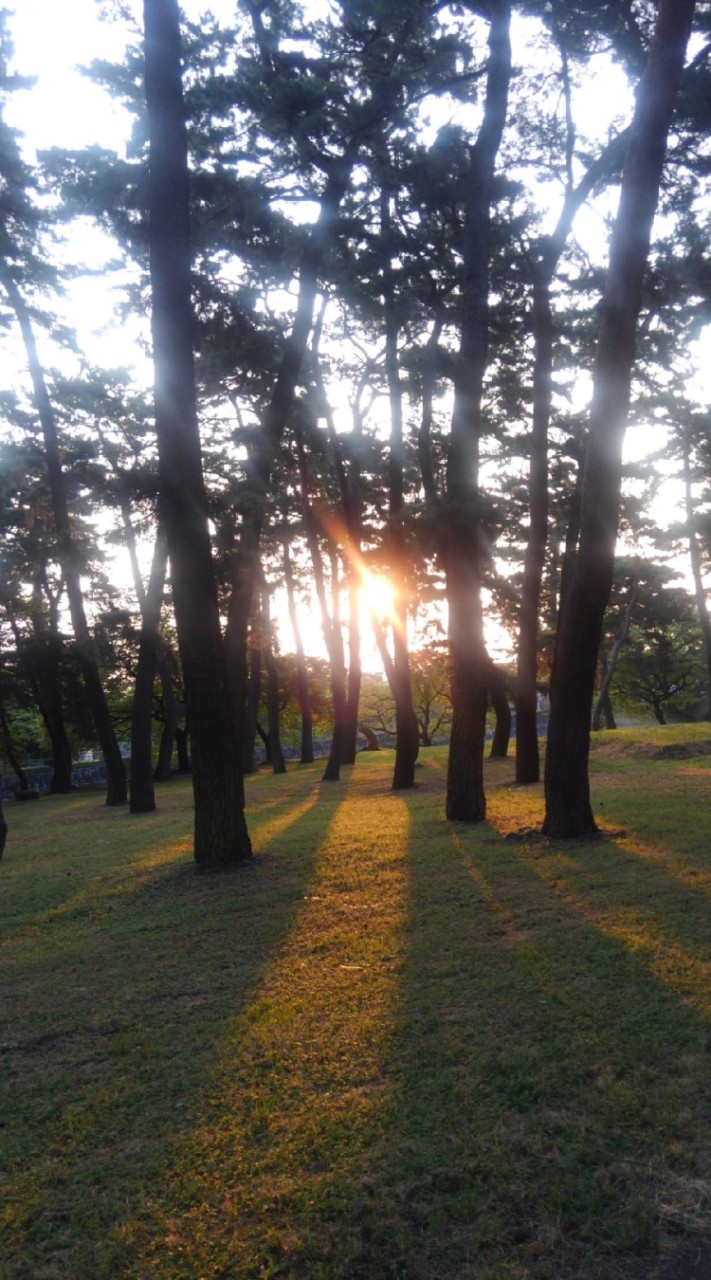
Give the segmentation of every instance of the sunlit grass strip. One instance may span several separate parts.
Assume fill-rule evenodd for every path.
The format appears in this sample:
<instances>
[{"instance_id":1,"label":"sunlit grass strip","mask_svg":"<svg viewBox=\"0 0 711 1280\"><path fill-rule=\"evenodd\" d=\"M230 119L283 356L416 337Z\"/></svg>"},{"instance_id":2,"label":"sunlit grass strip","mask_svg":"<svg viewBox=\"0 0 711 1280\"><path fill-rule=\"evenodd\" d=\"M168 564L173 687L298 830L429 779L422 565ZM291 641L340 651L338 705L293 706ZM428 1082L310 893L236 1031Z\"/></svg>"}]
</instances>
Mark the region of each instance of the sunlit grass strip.
<instances>
[{"instance_id":1,"label":"sunlit grass strip","mask_svg":"<svg viewBox=\"0 0 711 1280\"><path fill-rule=\"evenodd\" d=\"M192 1127L177 1149L173 1167L139 1217L122 1225L117 1236L130 1254L141 1254L141 1275L201 1275L207 1272L246 1276L290 1273L291 1266L318 1275L311 1225L313 1218L329 1219L352 1165L361 1166L372 1144L382 1140L384 1107L390 1087L386 1071L400 994L405 863L410 818L404 802L388 795L370 796L368 832L364 830L362 804L354 787L335 811L319 849L311 881L288 934L241 1014L231 1021L197 1106ZM279 824L269 823L261 831L274 841Z\"/></svg>"}]
</instances>

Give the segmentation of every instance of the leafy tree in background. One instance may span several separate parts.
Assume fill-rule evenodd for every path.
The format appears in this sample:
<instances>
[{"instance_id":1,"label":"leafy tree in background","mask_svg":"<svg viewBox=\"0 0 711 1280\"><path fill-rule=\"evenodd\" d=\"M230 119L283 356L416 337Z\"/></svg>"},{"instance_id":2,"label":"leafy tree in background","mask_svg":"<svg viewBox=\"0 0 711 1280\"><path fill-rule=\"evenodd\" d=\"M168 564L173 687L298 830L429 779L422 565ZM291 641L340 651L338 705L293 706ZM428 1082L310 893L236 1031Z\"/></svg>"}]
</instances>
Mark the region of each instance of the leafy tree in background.
<instances>
[{"instance_id":1,"label":"leafy tree in background","mask_svg":"<svg viewBox=\"0 0 711 1280\"><path fill-rule=\"evenodd\" d=\"M701 636L695 616L694 599L685 590L667 585L668 573L658 570L656 577L639 586L626 641L622 645L613 684L615 695L628 706L650 708L659 724L665 724L671 709L680 719L694 719L705 705L709 692L705 679L705 668Z\"/></svg>"},{"instance_id":2,"label":"leafy tree in background","mask_svg":"<svg viewBox=\"0 0 711 1280\"><path fill-rule=\"evenodd\" d=\"M451 721L451 702L448 658L439 646L433 645L415 650L410 654L414 710L417 717L421 746L430 747L436 738L448 734Z\"/></svg>"}]
</instances>

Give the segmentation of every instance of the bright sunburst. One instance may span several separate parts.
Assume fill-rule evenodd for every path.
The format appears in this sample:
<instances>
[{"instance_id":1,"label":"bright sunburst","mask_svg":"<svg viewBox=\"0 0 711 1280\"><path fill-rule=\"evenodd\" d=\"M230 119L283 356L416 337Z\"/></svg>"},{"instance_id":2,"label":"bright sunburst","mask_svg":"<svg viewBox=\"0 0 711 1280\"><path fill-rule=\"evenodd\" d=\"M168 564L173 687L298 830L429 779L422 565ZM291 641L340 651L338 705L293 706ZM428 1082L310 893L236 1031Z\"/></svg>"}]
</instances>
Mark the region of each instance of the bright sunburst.
<instances>
[{"instance_id":1,"label":"bright sunburst","mask_svg":"<svg viewBox=\"0 0 711 1280\"><path fill-rule=\"evenodd\" d=\"M395 596L395 590L387 578L375 575L363 570L361 581L360 596L363 608L370 614L381 620L389 619L393 615Z\"/></svg>"}]
</instances>

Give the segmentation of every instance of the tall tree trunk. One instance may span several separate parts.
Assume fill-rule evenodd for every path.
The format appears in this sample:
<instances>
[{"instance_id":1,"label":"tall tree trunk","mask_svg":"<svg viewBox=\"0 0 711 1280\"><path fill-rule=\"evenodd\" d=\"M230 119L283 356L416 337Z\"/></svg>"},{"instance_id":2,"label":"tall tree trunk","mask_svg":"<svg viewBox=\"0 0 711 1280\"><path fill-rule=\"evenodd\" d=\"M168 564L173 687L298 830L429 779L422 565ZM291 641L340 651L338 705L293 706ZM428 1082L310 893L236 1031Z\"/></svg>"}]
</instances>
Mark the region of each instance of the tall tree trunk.
<instances>
[{"instance_id":1,"label":"tall tree trunk","mask_svg":"<svg viewBox=\"0 0 711 1280\"><path fill-rule=\"evenodd\" d=\"M246 775L256 772L256 739L262 690L263 650L262 619L260 614L253 616L248 649L248 678L246 698L246 704L243 711L243 726L241 743L243 768Z\"/></svg>"},{"instance_id":2,"label":"tall tree trunk","mask_svg":"<svg viewBox=\"0 0 711 1280\"><path fill-rule=\"evenodd\" d=\"M360 624L360 594L358 588L357 575L354 564L350 562L348 566L349 583L348 598L348 675L347 696L343 742L343 765L353 765L356 755L362 672Z\"/></svg>"},{"instance_id":3,"label":"tall tree trunk","mask_svg":"<svg viewBox=\"0 0 711 1280\"><path fill-rule=\"evenodd\" d=\"M459 354L454 380L454 402L447 470L446 586L449 609L449 636L452 676L452 720L447 777L446 814L451 820L480 821L485 817L486 805L483 782L483 751L487 694L487 655L484 643L481 591L484 550L480 514L479 455L482 426L482 389L488 354L490 218L495 163L505 123L511 67L510 5L500 0L492 10L489 38L489 59L484 115L476 143L470 148L467 188L465 195L461 333Z\"/></svg>"},{"instance_id":4,"label":"tall tree trunk","mask_svg":"<svg viewBox=\"0 0 711 1280\"><path fill-rule=\"evenodd\" d=\"M188 774L192 773L192 766L190 757L189 746L190 735L187 723L185 727L176 726L175 738L178 763L177 770L179 774Z\"/></svg>"},{"instance_id":5,"label":"tall tree trunk","mask_svg":"<svg viewBox=\"0 0 711 1280\"><path fill-rule=\"evenodd\" d=\"M38 705L51 742L53 767L49 788L50 794L68 794L73 790L72 777L72 749L66 729L61 691L58 648L51 638L48 648L46 665L38 682Z\"/></svg>"},{"instance_id":6,"label":"tall tree trunk","mask_svg":"<svg viewBox=\"0 0 711 1280\"><path fill-rule=\"evenodd\" d=\"M157 672L161 683L163 720L154 775L154 782L164 782L170 779L172 772L172 761L177 729L178 717L177 701L171 677L170 665L159 643L155 656Z\"/></svg>"},{"instance_id":7,"label":"tall tree trunk","mask_svg":"<svg viewBox=\"0 0 711 1280\"><path fill-rule=\"evenodd\" d=\"M388 467L389 505L387 543L391 583L394 589L393 644L393 677L391 689L395 703L396 743L392 786L396 791L414 786L415 766L419 750L419 730L413 704L407 632L407 594L408 562L404 522L405 516L404 482L405 462L402 401L398 356L399 329L396 308L391 249L391 194L385 181L381 190L380 208L381 234L384 250L382 283L385 323L385 360L390 412L390 434Z\"/></svg>"},{"instance_id":8,"label":"tall tree trunk","mask_svg":"<svg viewBox=\"0 0 711 1280\"><path fill-rule=\"evenodd\" d=\"M551 268L546 264L545 269L539 266L534 276L532 322L534 340L533 405L529 478L529 531L525 552L520 606L515 699L516 721L516 782L523 785L538 782L540 774L537 717L537 684L540 593L547 540L548 512L548 428L552 397L553 323L550 293Z\"/></svg>"},{"instance_id":9,"label":"tall tree trunk","mask_svg":"<svg viewBox=\"0 0 711 1280\"><path fill-rule=\"evenodd\" d=\"M20 763L14 744L10 727L5 711L4 706L0 703L0 734L8 761L18 780L20 792L26 794L29 790L29 786L25 772Z\"/></svg>"},{"instance_id":10,"label":"tall tree trunk","mask_svg":"<svg viewBox=\"0 0 711 1280\"><path fill-rule=\"evenodd\" d=\"M135 813L150 812L156 809L152 752L153 706L153 689L156 670L159 639L158 632L167 568L167 545L163 531L158 528L147 590L143 591L138 564L134 568L135 583L138 595L142 618L137 668L135 680L131 732L130 812Z\"/></svg>"},{"instance_id":11,"label":"tall tree trunk","mask_svg":"<svg viewBox=\"0 0 711 1280\"><path fill-rule=\"evenodd\" d=\"M189 186L186 117L182 83L178 0L144 0L145 76L149 144L148 205L156 427L158 442L161 516L165 529L172 569L173 596L192 744L193 786L195 806L195 860L199 865L216 867L246 860L252 851L244 815L244 794L237 739L231 710L210 542L195 395L192 310L190 276Z\"/></svg>"},{"instance_id":12,"label":"tall tree trunk","mask_svg":"<svg viewBox=\"0 0 711 1280\"><path fill-rule=\"evenodd\" d=\"M126 773L101 681L94 645L86 618L77 552L71 529L64 472L62 466L56 422L36 344L28 310L6 263L0 265L0 278L11 306L19 322L31 377L36 408L41 425L57 540L57 554L64 576L77 653L89 705L107 773L107 805L121 805L127 801L127 786Z\"/></svg>"},{"instance_id":13,"label":"tall tree trunk","mask_svg":"<svg viewBox=\"0 0 711 1280\"><path fill-rule=\"evenodd\" d=\"M50 624L37 634L38 627L35 623L35 636L29 646L23 643L22 637L14 619L10 619L19 652L24 649L23 660L29 675L31 689L51 743L53 767L49 788L50 794L69 794L72 790L72 751L65 724L60 675L63 648L54 609L50 609Z\"/></svg>"},{"instance_id":14,"label":"tall tree trunk","mask_svg":"<svg viewBox=\"0 0 711 1280\"><path fill-rule=\"evenodd\" d=\"M347 745L348 713L348 699L344 649L339 604L339 592L338 551L332 540L328 539L331 568L331 610L329 610L317 518L310 497L310 473L302 434L297 427L295 434L299 465L303 522L311 560L324 640L329 658L333 719L331 746L323 778L324 781L339 781Z\"/></svg>"},{"instance_id":15,"label":"tall tree trunk","mask_svg":"<svg viewBox=\"0 0 711 1280\"><path fill-rule=\"evenodd\" d=\"M611 237L609 269L601 305L598 345L582 492L580 539L572 578L561 608L551 682L551 707L545 775L546 811L543 832L556 837L573 837L597 831L590 801L588 772L591 716L596 664L603 621L611 587L618 522L622 448L635 352L635 331L641 303L641 292L669 129L694 11L694 0L660 0L654 38L638 91L622 180L619 209Z\"/></svg>"},{"instance_id":16,"label":"tall tree trunk","mask_svg":"<svg viewBox=\"0 0 711 1280\"><path fill-rule=\"evenodd\" d=\"M0 861L2 859L6 843L8 829L4 814L2 802L0 798Z\"/></svg>"},{"instance_id":17,"label":"tall tree trunk","mask_svg":"<svg viewBox=\"0 0 711 1280\"><path fill-rule=\"evenodd\" d=\"M572 179L572 145L574 138L570 109L570 88L565 47L561 44L564 86L568 123L569 164L566 191L559 219L552 235L542 239L538 260L532 264L533 290L531 323L534 348L532 391L532 424L529 467L529 529L524 558L517 653L516 710L516 781L521 784L538 783L540 771L537 719L537 667L540 598L548 529L548 432L552 401L552 390L554 323L551 302L551 287L555 272L578 210L595 188L618 170L622 160L625 134L614 136L574 187Z\"/></svg>"},{"instance_id":18,"label":"tall tree trunk","mask_svg":"<svg viewBox=\"0 0 711 1280\"><path fill-rule=\"evenodd\" d=\"M592 728L595 732L600 729L602 717L604 717L607 729L615 729L616 725L610 695L611 684L617 669L620 652L628 637L632 615L638 597L638 582L635 576L632 581L630 593L619 634L615 637L609 661L607 660L602 643L600 649L602 678L599 692L592 719Z\"/></svg>"},{"instance_id":19,"label":"tall tree trunk","mask_svg":"<svg viewBox=\"0 0 711 1280\"><path fill-rule=\"evenodd\" d=\"M330 662L333 715L333 726L331 746L323 777L323 781L339 781L341 765L345 763L348 741L348 700L344 650L339 603L340 586L337 547L330 541L329 546L331 577L332 615L329 621L323 585L318 599L323 598L322 614Z\"/></svg>"},{"instance_id":20,"label":"tall tree trunk","mask_svg":"<svg viewBox=\"0 0 711 1280\"><path fill-rule=\"evenodd\" d=\"M274 640L270 617L270 607L268 587L265 585L262 590L264 630L264 659L267 675L267 701L268 729L271 748L271 765L275 774L285 774L287 770L281 740L281 720L279 700L280 694L278 669L274 652Z\"/></svg>"},{"instance_id":21,"label":"tall tree trunk","mask_svg":"<svg viewBox=\"0 0 711 1280\"><path fill-rule=\"evenodd\" d=\"M355 763L362 675L360 621L360 596L362 513L361 468L356 447L346 468L342 439L337 432L333 412L328 397L319 357L319 345L326 307L324 303L315 326L312 342L312 361L315 380L320 402L320 409L325 419L331 453L341 504L345 534L345 558L348 580L348 675L343 727L339 734L341 764L350 765ZM354 438L362 439L362 417L354 407Z\"/></svg>"},{"instance_id":22,"label":"tall tree trunk","mask_svg":"<svg viewBox=\"0 0 711 1280\"><path fill-rule=\"evenodd\" d=\"M694 508L690 459L690 445L688 433L684 432L682 445L685 493L685 503L688 534L688 546L694 584L696 603L705 654L709 703L707 719L711 721L711 624L702 575L701 558L698 541L694 529Z\"/></svg>"},{"instance_id":23,"label":"tall tree trunk","mask_svg":"<svg viewBox=\"0 0 711 1280\"><path fill-rule=\"evenodd\" d=\"M301 719L301 733L300 764L312 764L314 759L313 746L313 718L306 660L296 606L293 570L291 560L288 533L283 537L283 563L289 615L294 639L296 662L297 695Z\"/></svg>"},{"instance_id":24,"label":"tall tree trunk","mask_svg":"<svg viewBox=\"0 0 711 1280\"><path fill-rule=\"evenodd\" d=\"M490 659L489 667L488 700L494 711L495 717L495 728L490 751L490 758L506 758L510 741L512 717L504 677Z\"/></svg>"}]
</instances>

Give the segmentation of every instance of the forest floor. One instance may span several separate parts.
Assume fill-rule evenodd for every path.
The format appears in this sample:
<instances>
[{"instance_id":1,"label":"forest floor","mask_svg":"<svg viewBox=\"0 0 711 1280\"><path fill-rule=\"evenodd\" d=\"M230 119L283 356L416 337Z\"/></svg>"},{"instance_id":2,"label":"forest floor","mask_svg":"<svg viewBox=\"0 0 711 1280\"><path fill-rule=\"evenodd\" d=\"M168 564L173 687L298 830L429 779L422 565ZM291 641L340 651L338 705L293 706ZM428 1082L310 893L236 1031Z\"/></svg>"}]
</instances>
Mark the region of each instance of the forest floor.
<instances>
[{"instance_id":1,"label":"forest floor","mask_svg":"<svg viewBox=\"0 0 711 1280\"><path fill-rule=\"evenodd\" d=\"M190 786L179 780L160 788L158 813L140 817L103 806L97 793L8 806L10 833L0 872L0 1275L3 1280L273 1280L708 1280L711 1276L711 732L707 725L599 734L592 752L592 785L601 838L563 843L531 835L543 816L541 787L515 787L511 759L487 764L488 822L472 827L444 822L445 751L424 751L414 792L391 792L392 752L362 755L339 784L321 784L322 763L248 780L248 819L257 852L252 864L223 875L196 875L191 858Z\"/></svg>"}]
</instances>

